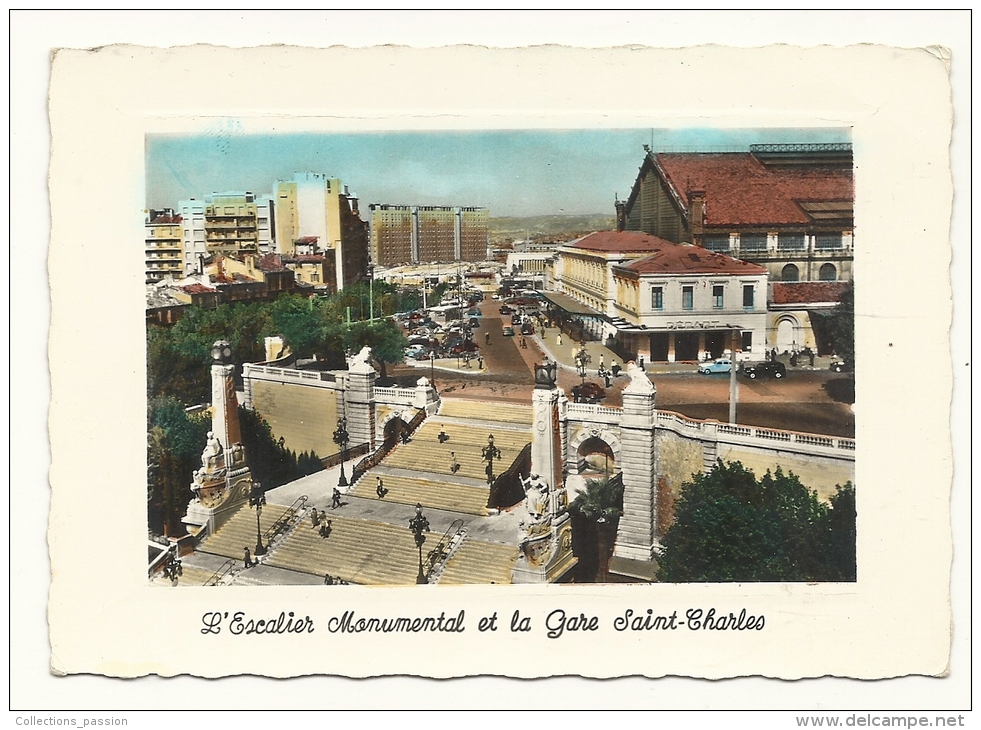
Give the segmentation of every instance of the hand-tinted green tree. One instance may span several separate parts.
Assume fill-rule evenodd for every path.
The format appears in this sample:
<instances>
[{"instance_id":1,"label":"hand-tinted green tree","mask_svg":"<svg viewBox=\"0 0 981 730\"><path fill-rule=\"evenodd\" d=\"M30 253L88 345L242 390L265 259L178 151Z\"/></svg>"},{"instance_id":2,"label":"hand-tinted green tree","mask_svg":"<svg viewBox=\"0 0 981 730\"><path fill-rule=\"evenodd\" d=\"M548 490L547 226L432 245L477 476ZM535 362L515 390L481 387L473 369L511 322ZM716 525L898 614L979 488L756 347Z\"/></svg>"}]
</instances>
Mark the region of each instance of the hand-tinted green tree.
<instances>
[{"instance_id":1,"label":"hand-tinted green tree","mask_svg":"<svg viewBox=\"0 0 981 730\"><path fill-rule=\"evenodd\" d=\"M573 529L573 551L578 559L575 581L583 583L604 582L610 580L608 569L620 516L623 510L623 491L622 478L618 476L586 481L586 490L580 493L570 505Z\"/></svg>"},{"instance_id":2,"label":"hand-tinted green tree","mask_svg":"<svg viewBox=\"0 0 981 730\"><path fill-rule=\"evenodd\" d=\"M854 287L850 286L839 296L839 302L831 315L831 329L835 350L838 356L849 362L855 363L854 330Z\"/></svg>"},{"instance_id":3,"label":"hand-tinted green tree","mask_svg":"<svg viewBox=\"0 0 981 730\"><path fill-rule=\"evenodd\" d=\"M664 582L832 581L855 579L854 560L855 517L853 491L850 484L840 487L830 506L820 502L814 492L806 488L793 473L785 474L779 469L758 479L738 462L724 464L720 461L710 473L693 475L693 482L685 483L675 507L675 521L663 539L664 551L659 560L658 580ZM851 565L847 564L851 542Z\"/></svg>"},{"instance_id":4,"label":"hand-tinted green tree","mask_svg":"<svg viewBox=\"0 0 981 730\"><path fill-rule=\"evenodd\" d=\"M148 411L148 523L150 530L157 534L176 536L185 533L181 521L192 495L190 487L194 470L200 466L201 453L204 448L210 423L206 417L188 416L180 402L173 398L165 397L151 400Z\"/></svg>"},{"instance_id":5,"label":"hand-tinted green tree","mask_svg":"<svg viewBox=\"0 0 981 730\"><path fill-rule=\"evenodd\" d=\"M404 358L404 349L407 343L405 336L396 324L391 320L385 320L380 322L370 323L354 323L344 333L344 343L345 349L351 352L358 352L362 347L367 346L371 348L373 357L380 363L380 379L382 383L387 382L387 364L401 363Z\"/></svg>"}]
</instances>

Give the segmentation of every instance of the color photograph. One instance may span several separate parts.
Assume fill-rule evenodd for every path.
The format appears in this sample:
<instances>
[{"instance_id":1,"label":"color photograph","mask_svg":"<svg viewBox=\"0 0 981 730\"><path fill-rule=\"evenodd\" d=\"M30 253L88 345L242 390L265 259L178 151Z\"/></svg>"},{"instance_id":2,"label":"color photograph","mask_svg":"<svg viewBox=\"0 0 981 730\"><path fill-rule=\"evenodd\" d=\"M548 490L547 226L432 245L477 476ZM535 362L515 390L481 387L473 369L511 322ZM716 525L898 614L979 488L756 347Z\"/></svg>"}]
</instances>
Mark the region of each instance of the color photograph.
<instances>
[{"instance_id":1,"label":"color photograph","mask_svg":"<svg viewBox=\"0 0 981 730\"><path fill-rule=\"evenodd\" d=\"M220 120L198 135L147 135L145 227L149 576L155 586L487 584L856 581L853 256L862 239L855 231L852 142L849 129L617 129L247 134L237 120Z\"/></svg>"}]
</instances>

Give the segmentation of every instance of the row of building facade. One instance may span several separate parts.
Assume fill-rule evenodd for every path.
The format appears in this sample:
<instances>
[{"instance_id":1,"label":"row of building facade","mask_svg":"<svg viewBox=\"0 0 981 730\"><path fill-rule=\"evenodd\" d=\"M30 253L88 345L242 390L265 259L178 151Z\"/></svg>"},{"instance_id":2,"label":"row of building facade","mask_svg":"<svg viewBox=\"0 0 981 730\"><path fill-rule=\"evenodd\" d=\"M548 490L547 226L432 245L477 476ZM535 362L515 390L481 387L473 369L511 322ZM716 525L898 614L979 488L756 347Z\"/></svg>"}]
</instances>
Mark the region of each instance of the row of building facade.
<instances>
[{"instance_id":1,"label":"row of building facade","mask_svg":"<svg viewBox=\"0 0 981 730\"><path fill-rule=\"evenodd\" d=\"M322 255L333 259L334 279L323 285L337 291L366 276L369 262L383 266L432 261L482 261L487 258L488 212L486 208L371 204L371 223L361 220L358 200L340 180L320 173L296 173L291 180L274 182L272 193L226 192L180 201L176 208L147 211L145 223L145 255L147 284L166 278L180 278L203 271L207 261L218 255L238 258L271 253L286 255Z\"/></svg>"},{"instance_id":2,"label":"row of building facade","mask_svg":"<svg viewBox=\"0 0 981 730\"><path fill-rule=\"evenodd\" d=\"M549 253L525 254L511 263L512 274L543 274L553 310L580 327L582 336L605 340L625 357L669 362L717 357L727 350L756 358L772 348L782 352L810 348L827 355L835 349L828 317L853 281L854 236L852 150L849 144L752 145L747 153L655 153L648 148L628 199L616 202L617 231L592 234Z\"/></svg>"}]
</instances>

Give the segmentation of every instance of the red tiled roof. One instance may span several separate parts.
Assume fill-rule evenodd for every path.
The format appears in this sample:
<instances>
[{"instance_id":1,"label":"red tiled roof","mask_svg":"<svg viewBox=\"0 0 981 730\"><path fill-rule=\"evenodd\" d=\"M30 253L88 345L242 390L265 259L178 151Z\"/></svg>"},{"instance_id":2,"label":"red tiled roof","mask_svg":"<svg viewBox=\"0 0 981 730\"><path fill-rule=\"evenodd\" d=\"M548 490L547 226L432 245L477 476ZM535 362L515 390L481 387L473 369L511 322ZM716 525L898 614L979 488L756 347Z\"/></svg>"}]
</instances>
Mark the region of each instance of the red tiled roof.
<instances>
[{"instance_id":1,"label":"red tiled roof","mask_svg":"<svg viewBox=\"0 0 981 730\"><path fill-rule=\"evenodd\" d=\"M268 273L287 270L283 265L279 255L274 253L269 253L257 258L255 264L256 268L264 272Z\"/></svg>"},{"instance_id":2,"label":"red tiled roof","mask_svg":"<svg viewBox=\"0 0 981 730\"><path fill-rule=\"evenodd\" d=\"M792 283L773 283L772 288L772 304L800 304L837 303L840 297L851 285L847 282L794 282Z\"/></svg>"},{"instance_id":3,"label":"red tiled roof","mask_svg":"<svg viewBox=\"0 0 981 730\"><path fill-rule=\"evenodd\" d=\"M194 283L181 287L184 291L190 294L196 294L214 292L215 290L198 283Z\"/></svg>"},{"instance_id":4,"label":"red tiled roof","mask_svg":"<svg viewBox=\"0 0 981 730\"><path fill-rule=\"evenodd\" d=\"M574 248L601 252L616 253L645 252L652 251L665 244L670 246L675 244L659 237L640 232L626 231L600 231L588 235L570 245Z\"/></svg>"},{"instance_id":5,"label":"red tiled roof","mask_svg":"<svg viewBox=\"0 0 981 730\"><path fill-rule=\"evenodd\" d=\"M652 255L634 261L617 268L627 269L640 274L695 274L699 273L749 275L758 275L766 273L765 267L691 245L675 244L664 241Z\"/></svg>"},{"instance_id":6,"label":"red tiled roof","mask_svg":"<svg viewBox=\"0 0 981 730\"><path fill-rule=\"evenodd\" d=\"M683 203L687 207L689 190L705 191L705 226L776 225L809 224L811 219L797 203L820 201L854 201L853 177L850 170L809 166L793 167L766 167L751 153L718 153L674 154L663 153L654 155L656 164L660 166Z\"/></svg>"},{"instance_id":7,"label":"red tiled roof","mask_svg":"<svg viewBox=\"0 0 981 730\"><path fill-rule=\"evenodd\" d=\"M305 236L298 239L296 239L295 243L304 244L316 244L320 238L316 236Z\"/></svg>"}]
</instances>

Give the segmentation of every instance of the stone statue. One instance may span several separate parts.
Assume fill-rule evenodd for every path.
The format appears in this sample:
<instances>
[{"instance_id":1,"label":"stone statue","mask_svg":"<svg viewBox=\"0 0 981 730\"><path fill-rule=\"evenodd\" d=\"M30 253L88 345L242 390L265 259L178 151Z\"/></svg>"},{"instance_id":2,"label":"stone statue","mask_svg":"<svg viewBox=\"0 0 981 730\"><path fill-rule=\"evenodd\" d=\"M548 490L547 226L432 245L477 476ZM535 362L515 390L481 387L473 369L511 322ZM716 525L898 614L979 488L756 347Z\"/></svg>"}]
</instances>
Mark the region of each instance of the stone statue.
<instances>
[{"instance_id":1,"label":"stone statue","mask_svg":"<svg viewBox=\"0 0 981 730\"><path fill-rule=\"evenodd\" d=\"M361 373L374 371L370 364L371 348L365 345L357 354L351 356L348 360L348 371Z\"/></svg>"},{"instance_id":2,"label":"stone statue","mask_svg":"<svg viewBox=\"0 0 981 730\"><path fill-rule=\"evenodd\" d=\"M531 474L528 479L522 479L522 485L525 491L525 506L532 519L536 521L540 521L549 514L549 484L537 474Z\"/></svg>"},{"instance_id":3,"label":"stone statue","mask_svg":"<svg viewBox=\"0 0 981 730\"><path fill-rule=\"evenodd\" d=\"M214 466L216 457L222 453L222 446L212 430L207 433L207 442L201 458L202 462L202 467L206 469L210 466Z\"/></svg>"},{"instance_id":4,"label":"stone statue","mask_svg":"<svg viewBox=\"0 0 981 730\"><path fill-rule=\"evenodd\" d=\"M655 392L655 387L646 374L633 360L627 364L626 373L630 380L624 391L636 393L651 393Z\"/></svg>"}]
</instances>

